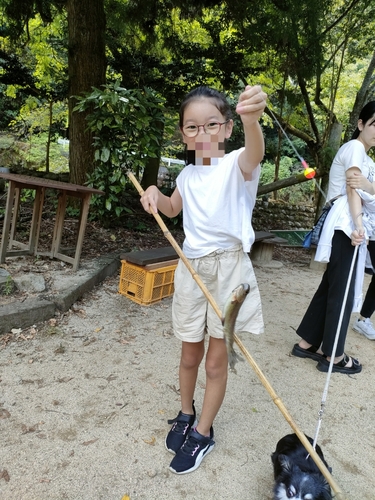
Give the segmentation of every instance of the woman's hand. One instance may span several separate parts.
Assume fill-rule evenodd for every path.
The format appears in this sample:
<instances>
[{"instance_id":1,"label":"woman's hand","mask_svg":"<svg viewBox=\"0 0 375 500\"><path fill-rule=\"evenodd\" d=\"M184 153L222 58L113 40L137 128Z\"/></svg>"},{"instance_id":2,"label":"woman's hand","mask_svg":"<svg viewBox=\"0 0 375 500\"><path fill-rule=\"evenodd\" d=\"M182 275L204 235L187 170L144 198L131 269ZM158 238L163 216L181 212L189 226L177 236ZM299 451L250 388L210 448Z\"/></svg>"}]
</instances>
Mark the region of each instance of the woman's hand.
<instances>
[{"instance_id":1,"label":"woman's hand","mask_svg":"<svg viewBox=\"0 0 375 500\"><path fill-rule=\"evenodd\" d=\"M375 194L373 186L371 182L362 174L358 172L354 171L350 172L348 172L346 180L347 186L354 189L361 189L370 193L371 194Z\"/></svg>"},{"instance_id":2,"label":"woman's hand","mask_svg":"<svg viewBox=\"0 0 375 500\"><path fill-rule=\"evenodd\" d=\"M361 227L357 227L351 234L351 242L353 246L356 246L362 244L363 240L364 242L365 232L363 226L359 226Z\"/></svg>"}]
</instances>

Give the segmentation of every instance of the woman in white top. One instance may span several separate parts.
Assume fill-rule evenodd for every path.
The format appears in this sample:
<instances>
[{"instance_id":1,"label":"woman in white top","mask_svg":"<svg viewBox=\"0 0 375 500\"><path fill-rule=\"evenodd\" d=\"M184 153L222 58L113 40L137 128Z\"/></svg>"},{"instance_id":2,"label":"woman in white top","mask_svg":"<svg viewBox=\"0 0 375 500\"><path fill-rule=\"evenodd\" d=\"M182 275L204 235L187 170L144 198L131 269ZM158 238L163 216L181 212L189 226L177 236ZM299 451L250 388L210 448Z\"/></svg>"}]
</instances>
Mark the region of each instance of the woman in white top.
<instances>
[{"instance_id":1,"label":"woman in white top","mask_svg":"<svg viewBox=\"0 0 375 500\"><path fill-rule=\"evenodd\" d=\"M328 371L337 329L355 247L362 244L369 235L364 226L362 199L357 189L373 189L374 164L367 154L368 150L375 145L375 102L370 102L362 110L359 117L357 129L351 140L340 148L332 163L329 178L328 200L342 194L346 195L337 201L326 219L325 226L330 226L332 237L325 240L318 252L328 254L328 264L319 286L297 330L301 341L293 347L292 354L299 357L308 358L318 361L317 369L324 372ZM344 349L347 331L354 302L354 295L356 268L354 267L341 325L332 371L349 374L359 373L363 368L358 360L345 354Z\"/></svg>"},{"instance_id":2,"label":"woman in white top","mask_svg":"<svg viewBox=\"0 0 375 500\"><path fill-rule=\"evenodd\" d=\"M375 330L370 319L375 310L375 274L373 273L372 279L366 293L362 307L360 311L360 315L353 325L353 329L371 340L375 340ZM347 184L352 188L357 189L361 189L375 196L375 164L373 160L367 156L367 162L369 170L369 174L367 178L363 173L353 172L347 179ZM375 269L375 235L374 233L369 236L368 247L368 251L372 268ZM371 101L365 106L368 116L373 116L375 112L375 101ZM352 138L356 138L359 136L360 132L357 127Z\"/></svg>"}]
</instances>

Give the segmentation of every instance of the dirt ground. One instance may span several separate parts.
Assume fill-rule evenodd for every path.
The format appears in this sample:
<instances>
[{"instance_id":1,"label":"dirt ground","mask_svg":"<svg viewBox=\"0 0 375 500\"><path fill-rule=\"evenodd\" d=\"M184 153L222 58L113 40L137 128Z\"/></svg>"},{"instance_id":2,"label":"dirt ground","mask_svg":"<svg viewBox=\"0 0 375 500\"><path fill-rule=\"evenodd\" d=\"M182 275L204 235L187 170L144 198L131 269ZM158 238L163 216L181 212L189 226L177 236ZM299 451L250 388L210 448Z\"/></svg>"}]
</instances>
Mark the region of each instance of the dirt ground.
<instances>
[{"instance_id":1,"label":"dirt ground","mask_svg":"<svg viewBox=\"0 0 375 500\"><path fill-rule=\"evenodd\" d=\"M178 499L192 498L196 499L271 500L273 480L270 456L280 438L292 430L251 367L246 361L237 365L237 375L230 372L226 397L214 425L216 446L195 472L180 477L167 470L172 457L163 446L169 419L179 412L178 370L180 343L174 338L171 325L171 297L151 306L141 306L117 293L119 278L116 274L78 301L67 313L23 331L17 331L0 337L0 498L5 500L120 500L127 495L131 500ZM295 330L321 277L321 272L309 268L307 256L301 253L288 260L282 254L283 267L255 267L261 295L266 328L263 335L240 338L300 429L312 437L315 432L327 375L316 370L314 361L290 357L290 350L298 339ZM373 500L375 487L374 464L375 344L349 329L346 348L348 353L358 356L363 365L363 373L353 376L332 374L318 441L333 472L333 476L347 499ZM203 367L199 374L195 398L198 415L203 401L205 378Z\"/></svg>"}]
</instances>

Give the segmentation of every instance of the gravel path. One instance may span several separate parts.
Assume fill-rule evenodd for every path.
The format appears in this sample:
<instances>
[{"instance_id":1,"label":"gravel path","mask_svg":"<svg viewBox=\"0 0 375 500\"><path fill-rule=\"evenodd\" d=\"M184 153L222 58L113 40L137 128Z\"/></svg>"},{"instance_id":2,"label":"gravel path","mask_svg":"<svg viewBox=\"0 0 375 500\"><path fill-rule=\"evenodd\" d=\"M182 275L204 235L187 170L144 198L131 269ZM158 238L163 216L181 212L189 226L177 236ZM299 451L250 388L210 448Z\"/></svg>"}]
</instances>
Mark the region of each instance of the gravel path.
<instances>
[{"instance_id":1,"label":"gravel path","mask_svg":"<svg viewBox=\"0 0 375 500\"><path fill-rule=\"evenodd\" d=\"M273 480L270 456L280 438L292 430L247 362L237 364L237 375L230 373L226 398L214 424L216 448L194 473L178 477L167 469L172 457L164 448L168 418L173 418L179 410L178 370L180 346L171 329L171 298L166 299L150 307L140 306L117 293L118 276L113 276L86 295L62 316L24 331L0 337L0 498L6 500L120 500L126 495L131 499L196 499L271 500ZM290 350L298 339L295 330L322 274L296 262L279 268L255 267L261 293L266 327L265 334L241 339L302 431L314 436L326 375L317 371L313 361L290 357ZM351 377L339 374L332 375L319 441L336 481L349 499L373 500L375 487L374 469L375 344L351 330L348 334L347 352L359 357L364 367L362 374ZM197 411L201 408L205 384L204 370L200 370L195 398Z\"/></svg>"}]
</instances>

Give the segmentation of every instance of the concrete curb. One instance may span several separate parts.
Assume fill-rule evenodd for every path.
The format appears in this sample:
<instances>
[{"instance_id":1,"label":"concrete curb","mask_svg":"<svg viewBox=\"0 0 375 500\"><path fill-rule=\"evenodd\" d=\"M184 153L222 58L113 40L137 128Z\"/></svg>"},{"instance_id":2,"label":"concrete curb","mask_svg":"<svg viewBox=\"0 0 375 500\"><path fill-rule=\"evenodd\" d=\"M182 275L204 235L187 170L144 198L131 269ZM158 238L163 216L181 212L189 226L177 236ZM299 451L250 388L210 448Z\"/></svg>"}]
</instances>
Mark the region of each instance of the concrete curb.
<instances>
[{"instance_id":1,"label":"concrete curb","mask_svg":"<svg viewBox=\"0 0 375 500\"><path fill-rule=\"evenodd\" d=\"M80 276L76 275L72 276L71 283L67 283L65 288L54 295L41 294L38 298L29 298L22 302L16 302L6 305L0 306L0 334L8 333L14 328L27 328L38 322L46 321L54 316L57 311L63 312L68 310L72 304L106 278L116 273L121 264L119 254L101 257L94 260L90 265L88 270Z\"/></svg>"}]
</instances>

